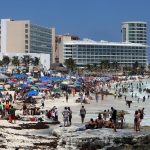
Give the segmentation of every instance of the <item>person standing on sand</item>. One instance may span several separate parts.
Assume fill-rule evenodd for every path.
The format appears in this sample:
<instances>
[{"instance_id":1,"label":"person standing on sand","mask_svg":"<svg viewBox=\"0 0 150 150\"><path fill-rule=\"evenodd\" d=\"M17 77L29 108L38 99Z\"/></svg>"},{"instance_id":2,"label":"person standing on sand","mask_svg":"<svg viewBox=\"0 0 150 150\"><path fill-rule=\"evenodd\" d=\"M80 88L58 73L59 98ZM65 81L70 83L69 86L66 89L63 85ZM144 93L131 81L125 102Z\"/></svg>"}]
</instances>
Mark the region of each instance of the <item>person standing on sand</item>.
<instances>
[{"instance_id":1,"label":"person standing on sand","mask_svg":"<svg viewBox=\"0 0 150 150\"><path fill-rule=\"evenodd\" d=\"M143 97L143 102L145 102L145 98L146 99L144 95Z\"/></svg>"},{"instance_id":2,"label":"person standing on sand","mask_svg":"<svg viewBox=\"0 0 150 150\"><path fill-rule=\"evenodd\" d=\"M15 113L16 109L12 106L11 106L9 114L10 114L9 117L9 121L11 124L14 119L14 124L16 122L16 118Z\"/></svg>"},{"instance_id":3,"label":"person standing on sand","mask_svg":"<svg viewBox=\"0 0 150 150\"><path fill-rule=\"evenodd\" d=\"M84 123L84 119L86 114L86 111L83 105L80 110L81 122Z\"/></svg>"},{"instance_id":4,"label":"person standing on sand","mask_svg":"<svg viewBox=\"0 0 150 150\"><path fill-rule=\"evenodd\" d=\"M117 110L115 110L112 106L111 108L112 113L111 117L113 124L114 132L118 132L116 130L116 126L117 114Z\"/></svg>"},{"instance_id":5,"label":"person standing on sand","mask_svg":"<svg viewBox=\"0 0 150 150\"><path fill-rule=\"evenodd\" d=\"M99 98L98 93L96 91L95 96L96 101L98 104L98 100Z\"/></svg>"},{"instance_id":6,"label":"person standing on sand","mask_svg":"<svg viewBox=\"0 0 150 150\"><path fill-rule=\"evenodd\" d=\"M41 104L42 108L44 108L45 96L43 96L41 100Z\"/></svg>"},{"instance_id":7,"label":"person standing on sand","mask_svg":"<svg viewBox=\"0 0 150 150\"><path fill-rule=\"evenodd\" d=\"M58 111L57 107L54 107L55 118L54 116L55 121L58 121Z\"/></svg>"},{"instance_id":8,"label":"person standing on sand","mask_svg":"<svg viewBox=\"0 0 150 150\"><path fill-rule=\"evenodd\" d=\"M62 113L64 121L64 127L65 127L69 125L69 109L68 111L67 107L65 107L63 112Z\"/></svg>"},{"instance_id":9,"label":"person standing on sand","mask_svg":"<svg viewBox=\"0 0 150 150\"><path fill-rule=\"evenodd\" d=\"M137 131L135 132L140 131L140 119L141 121L140 117L140 113L137 111L135 111L134 118L134 130Z\"/></svg>"},{"instance_id":10,"label":"person standing on sand","mask_svg":"<svg viewBox=\"0 0 150 150\"><path fill-rule=\"evenodd\" d=\"M127 96L125 94L124 98L127 106Z\"/></svg>"},{"instance_id":11,"label":"person standing on sand","mask_svg":"<svg viewBox=\"0 0 150 150\"><path fill-rule=\"evenodd\" d=\"M103 115L103 119L106 120L107 116L107 114L106 110L104 110Z\"/></svg>"},{"instance_id":12,"label":"person standing on sand","mask_svg":"<svg viewBox=\"0 0 150 150\"><path fill-rule=\"evenodd\" d=\"M71 119L72 121L72 109L71 111L70 107L68 107L69 115L69 124L70 126L72 124Z\"/></svg>"},{"instance_id":13,"label":"person standing on sand","mask_svg":"<svg viewBox=\"0 0 150 150\"><path fill-rule=\"evenodd\" d=\"M66 101L68 104L68 92L66 92Z\"/></svg>"},{"instance_id":14,"label":"person standing on sand","mask_svg":"<svg viewBox=\"0 0 150 150\"><path fill-rule=\"evenodd\" d=\"M27 113L27 107L25 103L24 103L22 108L23 110L23 115L26 115Z\"/></svg>"}]
</instances>

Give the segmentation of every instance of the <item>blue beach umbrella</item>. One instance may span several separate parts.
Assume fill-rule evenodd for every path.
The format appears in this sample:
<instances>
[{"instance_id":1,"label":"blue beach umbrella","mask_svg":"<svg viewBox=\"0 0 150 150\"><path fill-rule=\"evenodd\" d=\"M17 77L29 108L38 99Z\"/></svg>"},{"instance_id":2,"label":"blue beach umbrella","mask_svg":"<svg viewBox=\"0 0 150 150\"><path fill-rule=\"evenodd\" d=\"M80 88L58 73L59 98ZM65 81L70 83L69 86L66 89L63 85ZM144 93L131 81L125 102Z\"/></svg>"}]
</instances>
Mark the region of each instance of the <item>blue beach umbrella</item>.
<instances>
[{"instance_id":1,"label":"blue beach umbrella","mask_svg":"<svg viewBox=\"0 0 150 150\"><path fill-rule=\"evenodd\" d=\"M29 88L30 87L26 84L21 84L17 87L25 88Z\"/></svg>"},{"instance_id":2,"label":"blue beach umbrella","mask_svg":"<svg viewBox=\"0 0 150 150\"><path fill-rule=\"evenodd\" d=\"M40 93L34 90L30 90L32 91L28 91L26 94L29 96L35 96L39 94Z\"/></svg>"},{"instance_id":3,"label":"blue beach umbrella","mask_svg":"<svg viewBox=\"0 0 150 150\"><path fill-rule=\"evenodd\" d=\"M14 74L13 77L19 79L23 78L27 78L27 75L25 74Z\"/></svg>"}]
</instances>

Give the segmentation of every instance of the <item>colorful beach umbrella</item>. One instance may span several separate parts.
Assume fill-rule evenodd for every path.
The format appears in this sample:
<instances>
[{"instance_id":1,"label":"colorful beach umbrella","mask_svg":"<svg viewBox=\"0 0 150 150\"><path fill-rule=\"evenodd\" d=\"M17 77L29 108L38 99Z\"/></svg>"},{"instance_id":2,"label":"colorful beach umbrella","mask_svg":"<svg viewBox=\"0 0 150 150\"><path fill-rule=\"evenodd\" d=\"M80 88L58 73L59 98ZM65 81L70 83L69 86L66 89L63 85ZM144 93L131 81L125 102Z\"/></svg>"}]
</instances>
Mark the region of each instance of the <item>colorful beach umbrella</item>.
<instances>
[{"instance_id":1,"label":"colorful beach umbrella","mask_svg":"<svg viewBox=\"0 0 150 150\"><path fill-rule=\"evenodd\" d=\"M32 91L28 91L26 94L29 96L36 96L40 93L34 90L30 90Z\"/></svg>"}]
</instances>

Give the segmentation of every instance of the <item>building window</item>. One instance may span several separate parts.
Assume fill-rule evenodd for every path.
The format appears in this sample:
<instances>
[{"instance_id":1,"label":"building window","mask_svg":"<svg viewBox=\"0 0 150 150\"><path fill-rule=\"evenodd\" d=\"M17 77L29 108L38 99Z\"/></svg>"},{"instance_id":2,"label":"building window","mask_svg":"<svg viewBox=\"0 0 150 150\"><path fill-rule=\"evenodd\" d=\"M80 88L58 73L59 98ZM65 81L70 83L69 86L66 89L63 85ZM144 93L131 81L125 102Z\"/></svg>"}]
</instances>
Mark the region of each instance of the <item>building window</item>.
<instances>
[{"instance_id":1,"label":"building window","mask_svg":"<svg viewBox=\"0 0 150 150\"><path fill-rule=\"evenodd\" d=\"M25 29L25 33L28 33L28 29Z\"/></svg>"},{"instance_id":2,"label":"building window","mask_svg":"<svg viewBox=\"0 0 150 150\"><path fill-rule=\"evenodd\" d=\"M25 45L25 49L28 49L28 45Z\"/></svg>"},{"instance_id":3,"label":"building window","mask_svg":"<svg viewBox=\"0 0 150 150\"><path fill-rule=\"evenodd\" d=\"M25 44L28 44L28 40L25 40Z\"/></svg>"},{"instance_id":4,"label":"building window","mask_svg":"<svg viewBox=\"0 0 150 150\"><path fill-rule=\"evenodd\" d=\"M25 38L28 38L28 35L26 33Z\"/></svg>"},{"instance_id":5,"label":"building window","mask_svg":"<svg viewBox=\"0 0 150 150\"><path fill-rule=\"evenodd\" d=\"M28 24L25 24L25 28L28 28Z\"/></svg>"}]
</instances>

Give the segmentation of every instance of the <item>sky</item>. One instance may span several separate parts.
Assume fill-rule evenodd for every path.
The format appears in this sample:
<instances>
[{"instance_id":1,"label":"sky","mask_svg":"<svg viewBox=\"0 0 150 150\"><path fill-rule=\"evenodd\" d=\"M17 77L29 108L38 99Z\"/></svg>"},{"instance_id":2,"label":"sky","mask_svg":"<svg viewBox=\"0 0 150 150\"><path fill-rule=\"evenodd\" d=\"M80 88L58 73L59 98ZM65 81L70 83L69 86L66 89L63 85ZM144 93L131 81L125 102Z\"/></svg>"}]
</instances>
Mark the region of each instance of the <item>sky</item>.
<instances>
[{"instance_id":1,"label":"sky","mask_svg":"<svg viewBox=\"0 0 150 150\"><path fill-rule=\"evenodd\" d=\"M94 40L98 40L117 41L115 42L121 41L121 22L128 21L146 21L148 24L148 28L150 25L150 0L0 0L0 18L10 18L16 20L31 20L33 24L38 24L49 27L56 27L56 34L64 34L69 33L74 35L78 35L81 39L84 38L89 38ZM148 34L149 36L149 29Z\"/></svg>"}]
</instances>

